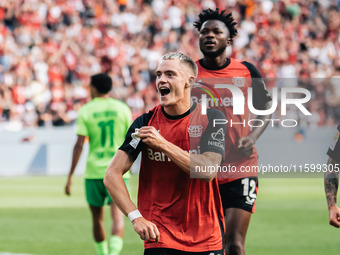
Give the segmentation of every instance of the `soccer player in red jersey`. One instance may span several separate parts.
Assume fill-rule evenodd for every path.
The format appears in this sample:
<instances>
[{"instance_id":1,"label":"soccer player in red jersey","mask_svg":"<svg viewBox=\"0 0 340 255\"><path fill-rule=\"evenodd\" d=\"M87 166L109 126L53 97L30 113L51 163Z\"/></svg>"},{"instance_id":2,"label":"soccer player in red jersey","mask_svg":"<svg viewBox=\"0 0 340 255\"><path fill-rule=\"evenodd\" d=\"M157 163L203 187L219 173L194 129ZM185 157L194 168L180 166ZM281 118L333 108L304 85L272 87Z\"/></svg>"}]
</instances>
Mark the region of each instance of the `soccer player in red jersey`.
<instances>
[{"instance_id":1,"label":"soccer player in red jersey","mask_svg":"<svg viewBox=\"0 0 340 255\"><path fill-rule=\"evenodd\" d=\"M255 209L255 202L257 194L258 184L257 171L241 171L248 167L257 166L258 154L254 145L269 123L265 119L270 119L270 115L255 116L252 126L257 126L250 129L249 120L250 111L246 105L241 105L244 109L244 114L233 114L233 109L242 95L248 102L248 88L253 88L252 100L254 108L258 110L269 109L271 99L259 72L251 63L227 57L226 48L231 45L233 37L237 35L236 24L231 14L223 11L207 9L202 11L194 25L199 30L199 43L200 49L203 54L203 58L197 61L198 69L198 76L192 94L192 101L200 101L205 90L215 94L215 107L224 113L227 123L225 157L224 166L232 170L218 176L220 192L225 216L226 242L226 251L227 255L240 254L245 254L245 239L251 216ZM221 88L215 84L228 84L229 88ZM235 97L235 90L242 94Z\"/></svg>"},{"instance_id":2,"label":"soccer player in red jersey","mask_svg":"<svg viewBox=\"0 0 340 255\"><path fill-rule=\"evenodd\" d=\"M201 115L201 105L190 101L190 95L191 87L197 75L197 66L191 58L181 53L167 53L161 60L156 71L156 84L160 100L160 104L136 119L129 129L125 141L112 160L108 168L104 182L113 200L122 211L132 222L134 229L144 241L145 255L181 255L190 254L213 255L223 255L223 213L215 171L200 171L196 172L198 178L190 178L198 167L219 166L224 156L224 144L225 125L213 125L213 119L224 119L223 113L215 109L208 110L206 115ZM142 159L139 177L138 204L138 210L131 200L123 180L122 176L130 167L140 152L142 152Z\"/></svg>"},{"instance_id":3,"label":"soccer player in red jersey","mask_svg":"<svg viewBox=\"0 0 340 255\"><path fill-rule=\"evenodd\" d=\"M327 166L329 170L325 172L324 177L324 182L325 190L327 201L329 213L329 224L337 228L340 228L340 210L337 204L337 195L339 180L340 158L340 124L337 129L330 147L327 153L329 157Z\"/></svg>"}]
</instances>

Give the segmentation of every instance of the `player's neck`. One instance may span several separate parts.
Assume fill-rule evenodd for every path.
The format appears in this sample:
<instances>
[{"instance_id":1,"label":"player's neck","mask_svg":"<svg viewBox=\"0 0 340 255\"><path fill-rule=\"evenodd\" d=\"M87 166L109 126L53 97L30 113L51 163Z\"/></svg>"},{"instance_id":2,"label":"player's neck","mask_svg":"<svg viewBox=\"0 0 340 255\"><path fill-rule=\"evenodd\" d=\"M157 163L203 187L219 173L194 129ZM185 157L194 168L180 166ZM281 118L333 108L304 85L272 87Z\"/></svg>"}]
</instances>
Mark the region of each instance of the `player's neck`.
<instances>
[{"instance_id":1,"label":"player's neck","mask_svg":"<svg viewBox=\"0 0 340 255\"><path fill-rule=\"evenodd\" d=\"M181 115L185 113L190 109L192 105L192 101L190 99L189 101L181 102L183 103L178 103L174 105L164 106L163 108L165 112L169 115L173 116L177 116Z\"/></svg>"},{"instance_id":2,"label":"player's neck","mask_svg":"<svg viewBox=\"0 0 340 255\"><path fill-rule=\"evenodd\" d=\"M207 56L204 56L202 60L202 64L210 69L217 69L221 68L226 65L227 61L227 57L226 54L221 54L221 55L215 58L211 58Z\"/></svg>"},{"instance_id":3,"label":"player's neck","mask_svg":"<svg viewBox=\"0 0 340 255\"><path fill-rule=\"evenodd\" d=\"M104 99L109 98L108 94L98 94L94 95L92 99L99 98L100 99Z\"/></svg>"}]
</instances>

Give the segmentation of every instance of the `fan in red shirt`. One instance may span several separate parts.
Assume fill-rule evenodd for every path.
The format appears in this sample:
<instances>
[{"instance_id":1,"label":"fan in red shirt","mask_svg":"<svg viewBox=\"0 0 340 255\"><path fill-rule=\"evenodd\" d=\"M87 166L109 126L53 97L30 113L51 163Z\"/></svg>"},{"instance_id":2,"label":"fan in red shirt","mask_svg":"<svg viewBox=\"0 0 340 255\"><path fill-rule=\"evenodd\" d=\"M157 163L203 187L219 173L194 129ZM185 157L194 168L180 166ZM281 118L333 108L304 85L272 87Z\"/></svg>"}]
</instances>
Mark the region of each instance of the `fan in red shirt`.
<instances>
[{"instance_id":1,"label":"fan in red shirt","mask_svg":"<svg viewBox=\"0 0 340 255\"><path fill-rule=\"evenodd\" d=\"M198 66L198 76L192 94L192 101L201 101L202 94L215 95L211 105L223 112L227 121L225 160L222 165L228 170L219 175L219 186L225 217L226 241L226 254L245 254L245 238L251 216L255 209L258 183L257 172L252 171L246 172L245 167L257 166L258 155L254 144L268 125L265 119L270 119L270 115L257 116L253 119L261 119L250 123L255 127L251 129L248 123L250 112L246 105L241 105L244 109L244 114L234 114L233 109L241 96L236 97L230 90L237 90L248 102L248 88L252 88L253 92L252 99L254 108L258 110L264 110L269 108L271 99L259 72L251 63L227 57L226 48L231 45L233 37L237 35L236 24L231 13L220 12L219 9L213 10L209 9L201 11L198 21L193 24L199 30L199 43L203 58L196 62ZM220 84L229 86L229 88L219 88Z\"/></svg>"},{"instance_id":2,"label":"fan in red shirt","mask_svg":"<svg viewBox=\"0 0 340 255\"><path fill-rule=\"evenodd\" d=\"M225 125L213 125L213 120L224 118L223 114L215 109L208 110L206 115L201 115L201 105L190 101L190 95L191 87L197 75L197 67L192 59L181 53L167 53L161 60L156 71L156 84L160 100L160 104L138 118L134 122L127 133L125 141L114 157L108 168L104 182L113 200L122 211L132 222L135 230L145 242L145 255L185 255L190 254L213 255L223 255L223 214L216 176L216 172L197 171L196 167L205 167L219 165L224 157L224 144ZM138 210L131 200L123 180L122 176L131 166L140 152L142 152L142 160L140 172L138 196Z\"/></svg>"}]
</instances>

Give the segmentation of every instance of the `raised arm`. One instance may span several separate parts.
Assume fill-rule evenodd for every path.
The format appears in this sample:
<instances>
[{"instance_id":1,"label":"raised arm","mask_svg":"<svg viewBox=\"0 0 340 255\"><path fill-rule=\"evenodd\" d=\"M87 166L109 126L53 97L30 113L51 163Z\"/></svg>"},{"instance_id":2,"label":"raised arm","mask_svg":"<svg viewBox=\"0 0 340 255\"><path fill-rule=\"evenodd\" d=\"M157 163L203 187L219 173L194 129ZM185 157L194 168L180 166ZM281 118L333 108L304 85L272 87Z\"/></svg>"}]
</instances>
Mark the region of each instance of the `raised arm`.
<instances>
[{"instance_id":1,"label":"raised arm","mask_svg":"<svg viewBox=\"0 0 340 255\"><path fill-rule=\"evenodd\" d=\"M225 117L221 112L214 109L208 109L207 116L208 114L208 125L201 138L200 146L202 153L200 154L195 154L189 153L168 141L153 127L149 126L144 127L139 131L139 135L142 139L143 143L162 152L187 174L194 173L194 178L199 178L207 182L211 181L217 174L217 171L200 171L198 172L195 170L210 167L215 167L221 165L225 150L225 125L214 125L214 119L224 119ZM219 135L217 140L213 138L212 134ZM175 131L173 135L176 135Z\"/></svg>"},{"instance_id":2,"label":"raised arm","mask_svg":"<svg viewBox=\"0 0 340 255\"><path fill-rule=\"evenodd\" d=\"M247 157L251 155L253 152L253 146L254 146L256 142L265 130L267 127L269 123L270 122L265 120L267 119L271 119L271 114L267 115L258 115L254 118L261 121L253 121L255 122L253 124L254 126L248 136L244 137L240 137L238 141L237 147L240 153ZM270 101L265 104L265 106L260 110L265 110L270 108L271 101ZM262 126L261 123L262 120L264 124Z\"/></svg>"},{"instance_id":3,"label":"raised arm","mask_svg":"<svg viewBox=\"0 0 340 255\"><path fill-rule=\"evenodd\" d=\"M222 158L221 154L214 152L205 152L201 154L191 154L185 151L179 147L166 140L154 127L150 126L145 126L139 131L139 135L142 139L143 143L150 147L161 151L186 173L189 175L191 171L195 171L195 166L201 167L206 166L212 166L220 165ZM217 172L200 172L197 176L203 180L209 182L216 176Z\"/></svg>"},{"instance_id":4,"label":"raised arm","mask_svg":"<svg viewBox=\"0 0 340 255\"><path fill-rule=\"evenodd\" d=\"M256 110L266 110L270 108L272 99L268 91L267 91L265 83L258 69L252 64L245 61L241 63L246 66L249 71L251 75L252 83L251 87L253 92L252 95L252 104ZM253 147L259 138L267 127L270 121L264 121L271 118L271 114L266 115L257 115L254 119L259 119L258 124L255 120L254 126L248 136L244 137L240 137L238 141L237 147L240 153L246 157L250 156L253 152ZM263 126L261 124L263 120Z\"/></svg>"}]
</instances>

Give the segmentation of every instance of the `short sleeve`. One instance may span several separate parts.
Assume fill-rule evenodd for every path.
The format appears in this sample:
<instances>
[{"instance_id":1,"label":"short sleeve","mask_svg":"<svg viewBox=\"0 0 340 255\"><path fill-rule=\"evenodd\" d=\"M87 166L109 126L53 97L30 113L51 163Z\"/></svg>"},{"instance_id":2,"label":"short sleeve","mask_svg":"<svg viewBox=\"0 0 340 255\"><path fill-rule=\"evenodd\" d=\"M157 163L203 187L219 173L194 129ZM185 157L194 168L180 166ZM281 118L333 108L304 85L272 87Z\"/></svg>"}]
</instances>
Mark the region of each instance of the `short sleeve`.
<instances>
[{"instance_id":1,"label":"short sleeve","mask_svg":"<svg viewBox=\"0 0 340 255\"><path fill-rule=\"evenodd\" d=\"M209 122L206 129L202 135L201 141L200 143L201 153L208 152L212 152L219 153L222 157L222 162L224 161L225 153L225 138L226 126L225 122L221 121L225 124L214 124L214 120L225 120L225 115L224 117L223 113L216 109L208 109L207 114Z\"/></svg>"},{"instance_id":2,"label":"short sleeve","mask_svg":"<svg viewBox=\"0 0 340 255\"><path fill-rule=\"evenodd\" d=\"M340 134L340 126L339 124L335 133L332 141L327 153L328 156L337 161L340 161L340 144L339 140Z\"/></svg>"},{"instance_id":3,"label":"short sleeve","mask_svg":"<svg viewBox=\"0 0 340 255\"><path fill-rule=\"evenodd\" d=\"M135 120L129 128L126 135L124 142L120 148L118 149L124 151L128 153L134 159L136 159L138 155L143 149L145 145L144 144L141 140L136 133L137 130L144 126L147 126L150 119L151 119L153 112L148 112L150 113L144 114L142 115Z\"/></svg>"},{"instance_id":4,"label":"short sleeve","mask_svg":"<svg viewBox=\"0 0 340 255\"><path fill-rule=\"evenodd\" d=\"M256 67L252 64L248 62L245 61L241 63L246 66L249 71L251 75L253 92L253 104L255 109L260 110L264 109L264 108L267 103L267 102L272 101L272 99L265 85L265 83L260 73Z\"/></svg>"}]
</instances>

